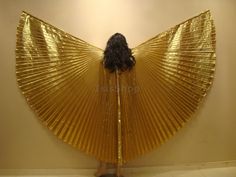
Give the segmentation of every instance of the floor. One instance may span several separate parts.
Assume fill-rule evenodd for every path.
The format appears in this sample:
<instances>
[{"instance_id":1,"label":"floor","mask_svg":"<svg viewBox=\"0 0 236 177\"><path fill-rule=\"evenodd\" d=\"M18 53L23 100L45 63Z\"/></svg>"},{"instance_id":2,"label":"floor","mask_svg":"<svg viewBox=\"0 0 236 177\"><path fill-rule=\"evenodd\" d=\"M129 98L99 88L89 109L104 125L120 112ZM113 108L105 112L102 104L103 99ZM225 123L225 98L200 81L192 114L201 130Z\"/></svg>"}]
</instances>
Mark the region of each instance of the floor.
<instances>
[{"instance_id":1,"label":"floor","mask_svg":"<svg viewBox=\"0 0 236 177\"><path fill-rule=\"evenodd\" d=\"M127 177L236 177L236 166L213 167L202 167L194 168L190 166L190 167L181 168L177 167L170 167L163 167L159 168L153 167L144 167L132 169L125 169L124 172L124 176ZM92 177L94 176L90 174L93 174L94 170L87 170L85 173L80 171L62 171L58 170L49 172L44 172L44 170L39 171L41 172L36 171L32 172L32 171L18 173L20 174L15 173L14 175L6 174L8 173L2 174L0 172L0 177Z\"/></svg>"},{"instance_id":2,"label":"floor","mask_svg":"<svg viewBox=\"0 0 236 177\"><path fill-rule=\"evenodd\" d=\"M171 171L161 172L154 174L147 175L147 174L142 175L142 177L146 176L151 177L236 177L236 167L227 167L225 168L211 168L195 170L177 170ZM135 177L135 175L133 176L128 176L131 177ZM140 175L139 177L141 177Z\"/></svg>"}]
</instances>

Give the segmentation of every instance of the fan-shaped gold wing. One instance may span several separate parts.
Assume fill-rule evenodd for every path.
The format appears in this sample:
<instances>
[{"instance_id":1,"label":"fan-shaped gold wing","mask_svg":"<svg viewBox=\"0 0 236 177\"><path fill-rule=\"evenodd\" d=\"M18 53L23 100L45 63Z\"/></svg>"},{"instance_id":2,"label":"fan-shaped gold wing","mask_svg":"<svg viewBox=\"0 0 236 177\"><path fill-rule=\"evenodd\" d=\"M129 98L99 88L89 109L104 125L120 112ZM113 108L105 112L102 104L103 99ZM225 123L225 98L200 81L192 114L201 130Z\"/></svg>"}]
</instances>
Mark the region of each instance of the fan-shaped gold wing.
<instances>
[{"instance_id":1,"label":"fan-shaped gold wing","mask_svg":"<svg viewBox=\"0 0 236 177\"><path fill-rule=\"evenodd\" d=\"M17 31L16 58L16 72L18 84L22 92L30 106L36 113L40 119L54 134L67 143L93 156L102 161L116 163L117 161L117 135L116 131L117 119L116 115L117 109L116 92L110 92L107 90L116 84L115 75L109 74L103 67L101 62L103 54L102 50L66 33L47 23L29 14L23 12L19 24Z\"/></svg>"},{"instance_id":2,"label":"fan-shaped gold wing","mask_svg":"<svg viewBox=\"0 0 236 177\"><path fill-rule=\"evenodd\" d=\"M156 148L176 133L191 117L196 110L203 99L212 83L215 66L216 55L215 54L215 29L210 12L207 11L180 24L162 33L142 44L132 50L136 60L136 65L134 69L129 72L126 72L120 75L121 97L121 109L123 142L123 160L127 161Z\"/></svg>"},{"instance_id":3,"label":"fan-shaped gold wing","mask_svg":"<svg viewBox=\"0 0 236 177\"><path fill-rule=\"evenodd\" d=\"M125 162L157 147L168 139L183 126L198 107L204 97L212 82L215 64L215 30L209 10L174 27L133 49L136 60L136 65L131 71L127 71L120 74L110 73L103 68L101 61L103 51L44 22L26 13L22 14L17 33L16 58L16 71L18 84L27 101L43 123L61 139L79 149L94 156L100 160L113 163Z\"/></svg>"}]
</instances>

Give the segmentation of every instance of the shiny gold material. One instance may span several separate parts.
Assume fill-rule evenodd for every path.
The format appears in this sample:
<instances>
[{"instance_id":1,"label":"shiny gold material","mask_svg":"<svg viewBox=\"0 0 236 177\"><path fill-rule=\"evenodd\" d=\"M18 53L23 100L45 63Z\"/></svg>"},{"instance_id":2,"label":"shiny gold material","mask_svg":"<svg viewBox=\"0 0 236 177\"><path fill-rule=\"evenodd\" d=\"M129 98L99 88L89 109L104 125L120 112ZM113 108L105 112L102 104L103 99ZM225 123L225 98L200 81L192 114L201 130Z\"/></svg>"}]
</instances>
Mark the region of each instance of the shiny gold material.
<instances>
[{"instance_id":1,"label":"shiny gold material","mask_svg":"<svg viewBox=\"0 0 236 177\"><path fill-rule=\"evenodd\" d=\"M119 72L116 68L116 79L117 95L117 118L118 122L117 123L117 130L118 138L117 136L118 142L118 165L121 166L123 162L122 157L123 159L122 154L122 127L121 110L121 104L120 91L121 93L120 87Z\"/></svg>"},{"instance_id":2,"label":"shiny gold material","mask_svg":"<svg viewBox=\"0 0 236 177\"><path fill-rule=\"evenodd\" d=\"M201 103L212 83L215 67L215 29L210 12L207 11L172 28L141 44L132 50L136 60L136 66L130 71L122 72L118 71L111 73L104 68L102 61L104 51L89 44L84 41L64 32L45 22L24 12L22 13L17 32L16 57L16 72L18 84L27 101L42 122L60 139L86 153L94 156L101 161L115 163L119 165L157 148L176 133L191 117Z\"/></svg>"}]
</instances>

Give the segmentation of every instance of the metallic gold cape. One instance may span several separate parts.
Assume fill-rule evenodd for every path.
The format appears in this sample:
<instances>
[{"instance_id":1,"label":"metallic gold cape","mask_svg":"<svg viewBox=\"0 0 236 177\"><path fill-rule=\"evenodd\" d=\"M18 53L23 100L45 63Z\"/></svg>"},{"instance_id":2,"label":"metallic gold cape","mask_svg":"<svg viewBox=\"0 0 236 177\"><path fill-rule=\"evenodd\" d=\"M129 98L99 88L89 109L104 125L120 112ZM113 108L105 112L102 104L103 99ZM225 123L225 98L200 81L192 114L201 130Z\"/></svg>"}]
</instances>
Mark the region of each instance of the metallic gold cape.
<instances>
[{"instance_id":1,"label":"metallic gold cape","mask_svg":"<svg viewBox=\"0 0 236 177\"><path fill-rule=\"evenodd\" d=\"M109 73L103 66L103 50L93 46L25 12L22 13L17 32L16 55L16 72L18 84L28 103L37 115L42 123L46 125L58 138L86 153L92 155L101 161L121 164L157 148L176 133L191 117L202 101L212 83L214 73L216 56L215 51L215 29L210 12L206 11L197 16L177 25L132 49L136 62L135 67L130 71Z\"/></svg>"}]
</instances>

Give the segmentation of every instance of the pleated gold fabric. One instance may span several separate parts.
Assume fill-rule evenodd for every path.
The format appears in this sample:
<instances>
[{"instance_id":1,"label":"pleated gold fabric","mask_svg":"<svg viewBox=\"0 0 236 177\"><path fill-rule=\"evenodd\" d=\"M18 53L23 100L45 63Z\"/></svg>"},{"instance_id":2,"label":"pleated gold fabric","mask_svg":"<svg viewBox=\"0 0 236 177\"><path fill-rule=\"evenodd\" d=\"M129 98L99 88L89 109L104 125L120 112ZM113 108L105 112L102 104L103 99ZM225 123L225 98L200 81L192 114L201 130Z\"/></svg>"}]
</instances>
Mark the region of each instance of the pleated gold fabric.
<instances>
[{"instance_id":1,"label":"pleated gold fabric","mask_svg":"<svg viewBox=\"0 0 236 177\"><path fill-rule=\"evenodd\" d=\"M162 33L132 49L137 64L132 70L123 72L119 71L112 73L104 69L102 61L103 57L103 50L89 44L25 12L22 13L17 32L16 55L16 74L18 84L28 103L37 115L41 122L47 126L58 138L86 153L92 155L98 159L105 162L120 164L124 163L157 148L176 133L193 115L206 95L212 83L214 74L216 57L215 52L215 29L210 11L206 11Z\"/></svg>"},{"instance_id":2,"label":"pleated gold fabric","mask_svg":"<svg viewBox=\"0 0 236 177\"><path fill-rule=\"evenodd\" d=\"M124 150L123 155L127 161L139 156L156 148L162 144L171 137L191 118L193 114L198 108L210 87L212 83L215 69L215 62L216 58L215 51L215 29L210 11L207 11L176 26L158 35L133 49L134 56L137 61L135 69L128 73L123 75L121 80L121 84L124 88L131 87L135 89L131 92L124 89L121 96L122 103L123 135L123 148Z\"/></svg>"}]
</instances>

